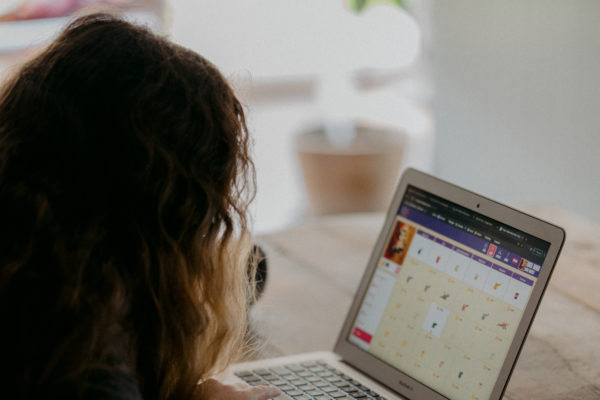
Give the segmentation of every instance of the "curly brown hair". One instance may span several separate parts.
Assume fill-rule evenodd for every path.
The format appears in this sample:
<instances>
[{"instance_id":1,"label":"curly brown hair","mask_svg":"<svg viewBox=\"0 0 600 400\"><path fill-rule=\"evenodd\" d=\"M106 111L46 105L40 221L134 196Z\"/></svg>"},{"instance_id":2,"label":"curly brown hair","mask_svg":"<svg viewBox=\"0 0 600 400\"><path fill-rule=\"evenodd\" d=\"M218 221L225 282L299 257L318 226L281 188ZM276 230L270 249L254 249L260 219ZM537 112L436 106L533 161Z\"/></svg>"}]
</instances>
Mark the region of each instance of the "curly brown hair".
<instances>
[{"instance_id":1,"label":"curly brown hair","mask_svg":"<svg viewBox=\"0 0 600 400\"><path fill-rule=\"evenodd\" d=\"M2 393L14 392L14 398L48 397L68 387L78 397L97 371L118 370L133 375L145 399L188 399L198 382L231 361L239 351L245 331L250 291L246 271L249 252L247 206L253 195L254 173L243 109L226 80L212 64L197 54L118 17L106 14L95 14L76 19L47 48L21 68L0 90L0 347Z\"/></svg>"}]
</instances>

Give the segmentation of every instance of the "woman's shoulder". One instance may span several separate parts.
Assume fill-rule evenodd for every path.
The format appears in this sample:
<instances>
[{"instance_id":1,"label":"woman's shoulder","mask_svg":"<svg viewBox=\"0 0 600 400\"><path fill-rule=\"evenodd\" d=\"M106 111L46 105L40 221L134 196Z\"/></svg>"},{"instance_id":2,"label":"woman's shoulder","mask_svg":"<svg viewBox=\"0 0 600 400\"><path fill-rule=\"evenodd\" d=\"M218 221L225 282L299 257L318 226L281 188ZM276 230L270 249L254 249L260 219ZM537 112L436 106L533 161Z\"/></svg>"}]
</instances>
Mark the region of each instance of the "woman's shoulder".
<instances>
[{"instance_id":1,"label":"woman's shoulder","mask_svg":"<svg viewBox=\"0 0 600 400\"><path fill-rule=\"evenodd\" d=\"M136 379L132 374L124 371L104 369L99 369L87 373L75 380L71 380L60 382L47 383L35 388L30 388L30 392L24 396L15 395L15 398L43 398L52 400L65 399L94 400L142 400L143 398Z\"/></svg>"},{"instance_id":2,"label":"woman's shoulder","mask_svg":"<svg viewBox=\"0 0 600 400\"><path fill-rule=\"evenodd\" d=\"M88 376L86 383L83 387L83 392L79 398L83 400L97 400L104 399L127 400L143 400L138 383L134 375L128 372L121 370L115 370L101 369L91 372Z\"/></svg>"}]
</instances>

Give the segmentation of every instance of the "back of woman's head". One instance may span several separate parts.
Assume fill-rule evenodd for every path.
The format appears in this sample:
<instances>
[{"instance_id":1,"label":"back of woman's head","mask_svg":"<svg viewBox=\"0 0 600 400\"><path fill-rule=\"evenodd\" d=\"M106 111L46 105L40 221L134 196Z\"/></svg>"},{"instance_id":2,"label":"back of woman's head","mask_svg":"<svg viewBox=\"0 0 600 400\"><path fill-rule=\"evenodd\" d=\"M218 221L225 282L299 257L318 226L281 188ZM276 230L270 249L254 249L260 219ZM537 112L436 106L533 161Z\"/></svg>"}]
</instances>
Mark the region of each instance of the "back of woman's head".
<instances>
[{"instance_id":1,"label":"back of woman's head","mask_svg":"<svg viewBox=\"0 0 600 400\"><path fill-rule=\"evenodd\" d=\"M246 233L247 182L252 182L253 170L248 155L248 139L241 105L217 69L199 55L170 43L147 30L109 15L97 14L75 20L48 48L22 67L0 92L0 297L2 381L20 390L20 396L29 396L33 388L68 387L74 382L78 391L85 390L85 382L96 370L116 368L130 373L137 379L146 398L180 398L192 392L195 381L207 375L220 360L228 360L244 332L246 301L245 247L232 246Z\"/></svg>"}]
</instances>

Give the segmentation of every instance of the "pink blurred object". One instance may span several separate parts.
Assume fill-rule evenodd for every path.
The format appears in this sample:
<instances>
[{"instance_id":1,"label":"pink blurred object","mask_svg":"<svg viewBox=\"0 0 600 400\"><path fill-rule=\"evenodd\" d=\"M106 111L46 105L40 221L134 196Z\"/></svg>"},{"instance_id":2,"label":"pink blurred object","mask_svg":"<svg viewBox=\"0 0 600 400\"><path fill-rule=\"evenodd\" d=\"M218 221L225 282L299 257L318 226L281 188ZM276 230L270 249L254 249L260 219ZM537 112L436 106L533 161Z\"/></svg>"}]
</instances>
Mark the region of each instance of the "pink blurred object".
<instances>
[{"instance_id":1,"label":"pink blurred object","mask_svg":"<svg viewBox=\"0 0 600 400\"><path fill-rule=\"evenodd\" d=\"M117 6L123 6L128 5L134 2L136 0L103 0L105 1L100 1L102 2L110 5Z\"/></svg>"},{"instance_id":2,"label":"pink blurred object","mask_svg":"<svg viewBox=\"0 0 600 400\"><path fill-rule=\"evenodd\" d=\"M103 5L107 5L113 7L121 7L128 6L136 2L138 0L78 0L78 8L84 8L91 5L94 6ZM144 1L141 2L144 3Z\"/></svg>"},{"instance_id":3,"label":"pink blurred object","mask_svg":"<svg viewBox=\"0 0 600 400\"><path fill-rule=\"evenodd\" d=\"M136 0L27 0L13 11L0 16L0 22L5 21L12 21L51 18L65 16L77 10L91 6L96 6L104 4L111 6L121 7L132 4Z\"/></svg>"},{"instance_id":4,"label":"pink blurred object","mask_svg":"<svg viewBox=\"0 0 600 400\"><path fill-rule=\"evenodd\" d=\"M78 0L31 0L24 3L13 12L0 17L0 20L22 20L59 17L68 14L75 6Z\"/></svg>"}]
</instances>

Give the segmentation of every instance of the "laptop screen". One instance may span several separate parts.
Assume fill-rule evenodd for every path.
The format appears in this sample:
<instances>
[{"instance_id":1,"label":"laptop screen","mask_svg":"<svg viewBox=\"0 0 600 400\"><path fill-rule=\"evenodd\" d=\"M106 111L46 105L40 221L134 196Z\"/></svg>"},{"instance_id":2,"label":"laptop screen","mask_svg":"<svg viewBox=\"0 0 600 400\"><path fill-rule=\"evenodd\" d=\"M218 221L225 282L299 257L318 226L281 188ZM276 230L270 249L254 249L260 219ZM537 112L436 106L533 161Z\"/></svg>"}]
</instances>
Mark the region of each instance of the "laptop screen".
<instances>
[{"instance_id":1,"label":"laptop screen","mask_svg":"<svg viewBox=\"0 0 600 400\"><path fill-rule=\"evenodd\" d=\"M350 332L349 341L441 394L452 399L487 399L492 391L544 261L549 243L415 187L408 186L397 213L396 219Z\"/></svg>"}]
</instances>

